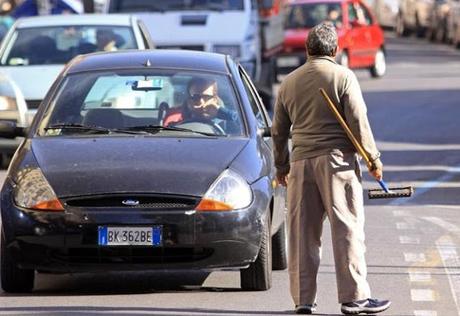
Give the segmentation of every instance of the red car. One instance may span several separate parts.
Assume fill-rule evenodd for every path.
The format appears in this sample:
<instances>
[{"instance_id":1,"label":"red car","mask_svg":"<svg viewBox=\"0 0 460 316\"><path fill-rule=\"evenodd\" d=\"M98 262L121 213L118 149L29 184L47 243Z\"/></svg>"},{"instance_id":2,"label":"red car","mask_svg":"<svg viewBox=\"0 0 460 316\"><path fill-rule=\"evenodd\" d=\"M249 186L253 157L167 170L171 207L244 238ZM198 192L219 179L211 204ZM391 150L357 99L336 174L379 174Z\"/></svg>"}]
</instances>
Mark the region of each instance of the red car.
<instances>
[{"instance_id":1,"label":"red car","mask_svg":"<svg viewBox=\"0 0 460 316\"><path fill-rule=\"evenodd\" d=\"M380 77L384 75L386 70L385 52L383 31L365 3L359 0L291 0L288 5L285 28L284 49L277 59L277 69L280 74L291 71L304 63L306 58L305 51L305 41L309 31L312 27L326 20L333 22L337 29L339 50L337 56L337 61L341 64L350 68L369 68L372 77Z\"/></svg>"}]
</instances>

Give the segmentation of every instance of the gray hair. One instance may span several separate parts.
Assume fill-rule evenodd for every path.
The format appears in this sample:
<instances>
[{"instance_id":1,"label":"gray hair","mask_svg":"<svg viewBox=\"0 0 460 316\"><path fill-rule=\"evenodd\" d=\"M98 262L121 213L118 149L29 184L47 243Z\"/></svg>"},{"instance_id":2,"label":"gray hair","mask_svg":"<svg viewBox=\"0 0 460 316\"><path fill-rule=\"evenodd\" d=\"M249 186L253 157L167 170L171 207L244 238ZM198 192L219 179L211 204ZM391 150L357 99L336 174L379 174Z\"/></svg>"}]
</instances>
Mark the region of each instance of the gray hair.
<instances>
[{"instance_id":1,"label":"gray hair","mask_svg":"<svg viewBox=\"0 0 460 316\"><path fill-rule=\"evenodd\" d=\"M331 22L324 22L317 25L311 29L306 40L306 47L308 55L313 56L333 56L337 48L338 42L336 30L334 26Z\"/></svg>"}]
</instances>

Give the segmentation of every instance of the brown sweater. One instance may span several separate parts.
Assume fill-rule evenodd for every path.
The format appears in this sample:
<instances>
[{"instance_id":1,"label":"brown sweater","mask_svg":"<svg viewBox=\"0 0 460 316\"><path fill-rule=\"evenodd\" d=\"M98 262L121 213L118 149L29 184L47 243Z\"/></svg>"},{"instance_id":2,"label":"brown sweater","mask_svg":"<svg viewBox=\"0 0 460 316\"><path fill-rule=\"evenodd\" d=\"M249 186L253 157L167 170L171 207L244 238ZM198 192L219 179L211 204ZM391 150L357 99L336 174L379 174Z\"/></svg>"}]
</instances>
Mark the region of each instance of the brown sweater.
<instances>
[{"instance_id":1,"label":"brown sweater","mask_svg":"<svg viewBox=\"0 0 460 316\"><path fill-rule=\"evenodd\" d=\"M309 58L307 62L285 78L280 87L276 103L272 131L274 145L275 165L278 171L286 174L289 170L289 161L288 138L291 128L292 140L292 148L291 161L300 160L330 153L337 150L348 151L356 151L346 134L329 108L320 92L319 88L325 89L355 136L369 156L376 164L380 164L379 155L367 117L367 110L357 78L351 70L337 64L333 58L324 56L320 57L314 56Z\"/></svg>"}]
</instances>

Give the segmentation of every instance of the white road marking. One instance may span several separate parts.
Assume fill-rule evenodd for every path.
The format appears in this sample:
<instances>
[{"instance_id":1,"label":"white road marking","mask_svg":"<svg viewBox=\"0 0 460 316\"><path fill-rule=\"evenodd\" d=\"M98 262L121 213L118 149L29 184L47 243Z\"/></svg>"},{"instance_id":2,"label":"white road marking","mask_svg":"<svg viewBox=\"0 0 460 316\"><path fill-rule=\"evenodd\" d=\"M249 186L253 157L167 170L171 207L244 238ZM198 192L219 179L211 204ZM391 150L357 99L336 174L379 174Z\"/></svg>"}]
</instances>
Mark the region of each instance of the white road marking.
<instances>
[{"instance_id":1,"label":"white road marking","mask_svg":"<svg viewBox=\"0 0 460 316\"><path fill-rule=\"evenodd\" d=\"M414 316L436 316L438 315L436 311L430 310L414 310Z\"/></svg>"},{"instance_id":2,"label":"white road marking","mask_svg":"<svg viewBox=\"0 0 460 316\"><path fill-rule=\"evenodd\" d=\"M415 225L409 223L403 222L397 222L396 225L397 229L400 230L408 230L415 229Z\"/></svg>"},{"instance_id":3,"label":"white road marking","mask_svg":"<svg viewBox=\"0 0 460 316\"><path fill-rule=\"evenodd\" d=\"M425 254L421 253L404 253L404 257L406 262L419 263L426 262L426 259Z\"/></svg>"},{"instance_id":4,"label":"white road marking","mask_svg":"<svg viewBox=\"0 0 460 316\"><path fill-rule=\"evenodd\" d=\"M393 216L398 217L411 216L411 213L409 211L405 210L394 210L393 212Z\"/></svg>"},{"instance_id":5,"label":"white road marking","mask_svg":"<svg viewBox=\"0 0 460 316\"><path fill-rule=\"evenodd\" d=\"M421 217L425 220L433 223L441 227L447 231L452 233L459 234L460 234L460 227L459 227L456 225L448 222L438 217Z\"/></svg>"},{"instance_id":6,"label":"white road marking","mask_svg":"<svg viewBox=\"0 0 460 316\"><path fill-rule=\"evenodd\" d=\"M409 277L411 282L431 282L431 273L426 271L409 271Z\"/></svg>"},{"instance_id":7,"label":"white road marking","mask_svg":"<svg viewBox=\"0 0 460 316\"><path fill-rule=\"evenodd\" d=\"M420 238L416 237L404 236L400 236L399 239L401 244L420 244Z\"/></svg>"},{"instance_id":8,"label":"white road marking","mask_svg":"<svg viewBox=\"0 0 460 316\"><path fill-rule=\"evenodd\" d=\"M425 302L429 301L430 302L435 301L435 298L434 291L430 289L411 289L411 295L412 301L419 302Z\"/></svg>"},{"instance_id":9,"label":"white road marking","mask_svg":"<svg viewBox=\"0 0 460 316\"><path fill-rule=\"evenodd\" d=\"M460 260L457 253L455 244L449 236L443 236L436 242L437 248L443 263L449 283L454 301L457 308L458 315L460 315L460 307L459 303L460 295L460 276L458 273L458 267L460 267Z\"/></svg>"}]
</instances>

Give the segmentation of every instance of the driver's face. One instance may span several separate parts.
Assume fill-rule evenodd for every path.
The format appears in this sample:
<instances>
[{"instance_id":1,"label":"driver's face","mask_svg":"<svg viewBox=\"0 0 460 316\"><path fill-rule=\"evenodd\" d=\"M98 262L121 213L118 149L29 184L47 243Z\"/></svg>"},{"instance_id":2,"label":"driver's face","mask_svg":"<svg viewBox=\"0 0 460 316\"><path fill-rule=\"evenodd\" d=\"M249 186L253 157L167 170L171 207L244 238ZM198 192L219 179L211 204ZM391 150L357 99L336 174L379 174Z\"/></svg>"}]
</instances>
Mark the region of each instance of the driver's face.
<instances>
[{"instance_id":1,"label":"driver's face","mask_svg":"<svg viewBox=\"0 0 460 316\"><path fill-rule=\"evenodd\" d=\"M196 85L192 85L189 90L188 105L194 115L200 117L208 119L214 118L217 114L216 101L217 103L216 88L215 84L211 84L210 86L205 87L201 87Z\"/></svg>"}]
</instances>

